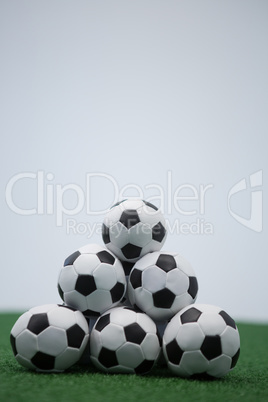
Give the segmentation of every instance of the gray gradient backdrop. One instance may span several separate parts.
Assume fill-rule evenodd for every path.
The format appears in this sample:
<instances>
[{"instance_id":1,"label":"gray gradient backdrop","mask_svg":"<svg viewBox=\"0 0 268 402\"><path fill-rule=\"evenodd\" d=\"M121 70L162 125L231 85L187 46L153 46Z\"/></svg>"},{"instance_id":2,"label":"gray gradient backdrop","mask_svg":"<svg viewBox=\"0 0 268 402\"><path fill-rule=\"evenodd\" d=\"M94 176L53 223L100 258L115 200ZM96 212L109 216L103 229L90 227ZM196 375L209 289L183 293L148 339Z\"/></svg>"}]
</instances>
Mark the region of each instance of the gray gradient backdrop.
<instances>
[{"instance_id":1,"label":"gray gradient backdrop","mask_svg":"<svg viewBox=\"0 0 268 402\"><path fill-rule=\"evenodd\" d=\"M67 233L67 219L72 218L77 223L100 223L104 217L87 214L85 208L74 216L64 217L62 226L57 227L55 212L23 216L11 211L5 200L5 189L12 176L26 172L44 172L45 182L44 196L52 190L73 183L85 191L87 174L101 172L112 176L120 189L131 183L141 187L146 198L157 195L156 187L148 188L150 184L161 186L168 199L167 176L172 175L172 191L186 183L197 188L202 184L214 186L205 194L205 213L200 213L198 201L180 201L180 208L186 211L197 210L192 216L178 213L174 206L168 211L167 202L161 206L169 222L192 223L200 219L213 225L213 234L170 233L164 249L178 251L192 263L199 280L200 289L198 301L219 305L239 320L268 321L267 304L267 140L268 2L259 0L200 0L86 1L78 0L68 1L0 0L1 158L1 245L0 309L5 310L23 310L35 305L60 301L56 287L59 270L66 256L88 242L102 242L98 232L89 239L86 234ZM251 192L249 188L234 195L231 201L232 211L248 220L253 209L260 219L262 211L263 230L258 232L241 225L228 211L227 199L229 190L244 177L249 186L249 175L259 171L264 175L257 189L263 197L263 212L260 202L251 206ZM115 187L110 180L95 177L89 189L91 209L106 209L113 201ZM22 208L35 208L37 201L37 186L34 178L17 181L13 189L13 202ZM73 208L77 201L73 190L64 194L65 208ZM133 188L126 195L138 195ZM179 195L192 195L190 189Z\"/></svg>"}]
</instances>

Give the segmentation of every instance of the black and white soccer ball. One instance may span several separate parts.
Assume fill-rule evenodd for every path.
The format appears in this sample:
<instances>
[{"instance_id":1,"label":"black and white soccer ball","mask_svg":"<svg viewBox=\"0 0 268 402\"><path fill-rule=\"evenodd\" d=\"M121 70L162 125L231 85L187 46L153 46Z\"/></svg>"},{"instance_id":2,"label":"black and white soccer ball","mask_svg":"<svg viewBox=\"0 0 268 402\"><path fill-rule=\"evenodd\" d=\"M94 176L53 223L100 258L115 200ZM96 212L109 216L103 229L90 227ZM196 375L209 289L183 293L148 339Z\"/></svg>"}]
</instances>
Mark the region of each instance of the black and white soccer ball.
<instances>
[{"instance_id":1,"label":"black and white soccer ball","mask_svg":"<svg viewBox=\"0 0 268 402\"><path fill-rule=\"evenodd\" d=\"M123 268L119 260L109 251L102 246L95 244L90 244L81 248L66 259L59 275L58 282L58 290L61 297L66 304L70 306L78 309L83 312L86 316L99 315L111 308L119 304L123 298L126 291L126 280Z\"/></svg>"},{"instance_id":2,"label":"black and white soccer ball","mask_svg":"<svg viewBox=\"0 0 268 402\"><path fill-rule=\"evenodd\" d=\"M103 240L108 249L112 251L120 260L124 261L135 262L147 253L160 250L165 241L167 232L164 218L160 210L152 204L146 201L139 199L128 199L119 202L112 206L104 219L102 230L102 234Z\"/></svg>"},{"instance_id":3,"label":"black and white soccer ball","mask_svg":"<svg viewBox=\"0 0 268 402\"><path fill-rule=\"evenodd\" d=\"M23 366L33 370L47 372L61 372L67 369L77 362L81 357L87 345L89 336L89 331L87 321L81 312L65 306L54 304L50 304L32 308L19 317L11 331L10 339L13 352L17 361Z\"/></svg>"},{"instance_id":4,"label":"black and white soccer ball","mask_svg":"<svg viewBox=\"0 0 268 402\"><path fill-rule=\"evenodd\" d=\"M154 365L160 353L161 348L156 326L152 319L145 314L136 311L128 307L117 307L103 314L97 321L91 333L90 340L90 346L91 358L94 365L102 371L112 373L129 373L144 374L150 371Z\"/></svg>"},{"instance_id":5,"label":"black and white soccer ball","mask_svg":"<svg viewBox=\"0 0 268 402\"><path fill-rule=\"evenodd\" d=\"M235 367L240 354L240 340L239 333L234 320L224 311L220 308L212 305L196 304L193 306L188 306L174 316L167 326L163 338L163 350L168 366L173 373L182 377L188 377L197 374L206 374L215 377L222 377Z\"/></svg>"},{"instance_id":6,"label":"black and white soccer ball","mask_svg":"<svg viewBox=\"0 0 268 402\"><path fill-rule=\"evenodd\" d=\"M195 302L198 290L198 283L193 268L187 260L177 253L168 253L163 251L150 253L140 259L134 266L129 276L128 291L128 297L132 305L136 306L147 314L156 321L163 321L168 320L184 307Z\"/></svg>"}]
</instances>

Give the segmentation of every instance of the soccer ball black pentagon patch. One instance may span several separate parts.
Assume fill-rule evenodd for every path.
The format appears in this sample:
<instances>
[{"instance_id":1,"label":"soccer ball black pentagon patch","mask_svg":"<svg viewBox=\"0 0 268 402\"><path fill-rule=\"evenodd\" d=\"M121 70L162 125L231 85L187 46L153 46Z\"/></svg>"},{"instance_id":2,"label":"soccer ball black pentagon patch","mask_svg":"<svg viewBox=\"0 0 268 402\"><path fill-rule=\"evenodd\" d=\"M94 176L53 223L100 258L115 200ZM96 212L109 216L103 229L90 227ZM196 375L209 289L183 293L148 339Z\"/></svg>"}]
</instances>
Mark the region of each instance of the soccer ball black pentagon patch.
<instances>
[{"instance_id":1,"label":"soccer ball black pentagon patch","mask_svg":"<svg viewBox=\"0 0 268 402\"><path fill-rule=\"evenodd\" d=\"M226 324L227 325L235 329L236 329L236 325L234 320L224 311L222 311L224 310L220 311L219 315L221 315L224 320Z\"/></svg>"},{"instance_id":2,"label":"soccer ball black pentagon patch","mask_svg":"<svg viewBox=\"0 0 268 402\"><path fill-rule=\"evenodd\" d=\"M123 295L125 290L125 286L122 283L118 282L117 282L114 287L110 290L112 301L113 303L118 302L122 299L122 295Z\"/></svg>"},{"instance_id":3,"label":"soccer ball black pentagon patch","mask_svg":"<svg viewBox=\"0 0 268 402\"><path fill-rule=\"evenodd\" d=\"M155 265L157 266L166 272L168 272L176 268L177 267L175 259L172 255L168 254L163 254L161 253L158 258Z\"/></svg>"},{"instance_id":4,"label":"soccer ball black pentagon patch","mask_svg":"<svg viewBox=\"0 0 268 402\"><path fill-rule=\"evenodd\" d=\"M197 308L193 307L192 307L186 311L185 312L181 314L180 319L182 324L193 322L196 322L202 313Z\"/></svg>"},{"instance_id":5,"label":"soccer ball black pentagon patch","mask_svg":"<svg viewBox=\"0 0 268 402\"><path fill-rule=\"evenodd\" d=\"M104 223L102 226L102 237L105 244L106 244L110 243L111 239L110 241L110 230Z\"/></svg>"},{"instance_id":6,"label":"soccer ball black pentagon patch","mask_svg":"<svg viewBox=\"0 0 268 402\"><path fill-rule=\"evenodd\" d=\"M134 259L139 257L141 252L142 248L138 246L136 246L130 243L129 243L124 246L121 250L124 256L128 259Z\"/></svg>"},{"instance_id":7,"label":"soccer ball black pentagon patch","mask_svg":"<svg viewBox=\"0 0 268 402\"><path fill-rule=\"evenodd\" d=\"M135 268L133 268L132 272L131 272L129 280L133 288L135 289L142 286L142 271L139 270Z\"/></svg>"},{"instance_id":8,"label":"soccer ball black pentagon patch","mask_svg":"<svg viewBox=\"0 0 268 402\"><path fill-rule=\"evenodd\" d=\"M163 308L167 308L167 309L171 307L173 303L175 298L175 294L170 290L167 288L165 288L153 294L154 306L157 307Z\"/></svg>"},{"instance_id":9,"label":"soccer ball black pentagon patch","mask_svg":"<svg viewBox=\"0 0 268 402\"><path fill-rule=\"evenodd\" d=\"M198 285L197 278L193 276L189 276L189 285L188 292L192 297L194 299L196 298L198 290Z\"/></svg>"},{"instance_id":10,"label":"soccer ball black pentagon patch","mask_svg":"<svg viewBox=\"0 0 268 402\"><path fill-rule=\"evenodd\" d=\"M74 324L74 325L66 330L68 346L75 348L80 348L82 343L85 336L85 332L82 329L78 324Z\"/></svg>"},{"instance_id":11,"label":"soccer ball black pentagon patch","mask_svg":"<svg viewBox=\"0 0 268 402\"><path fill-rule=\"evenodd\" d=\"M17 354L16 344L16 340L14 336L11 334L10 336L10 340L12 348L12 350L15 357Z\"/></svg>"},{"instance_id":12,"label":"soccer ball black pentagon patch","mask_svg":"<svg viewBox=\"0 0 268 402\"><path fill-rule=\"evenodd\" d=\"M156 211L159 209L153 204L147 201L143 200L144 204L149 207L155 210Z\"/></svg>"},{"instance_id":13,"label":"soccer ball black pentagon patch","mask_svg":"<svg viewBox=\"0 0 268 402\"><path fill-rule=\"evenodd\" d=\"M41 314L36 314L31 317L28 324L27 328L33 333L37 335L47 328L49 325L48 318L46 313L39 313Z\"/></svg>"},{"instance_id":14,"label":"soccer ball black pentagon patch","mask_svg":"<svg viewBox=\"0 0 268 402\"><path fill-rule=\"evenodd\" d=\"M180 362L183 354L183 350L181 349L176 341L176 339L173 339L171 342L166 345L166 351L169 361L174 364L178 365Z\"/></svg>"},{"instance_id":15,"label":"soccer ball black pentagon patch","mask_svg":"<svg viewBox=\"0 0 268 402\"><path fill-rule=\"evenodd\" d=\"M62 300L64 301L64 293L60 285L58 284L57 286L58 292Z\"/></svg>"},{"instance_id":16,"label":"soccer ball black pentagon patch","mask_svg":"<svg viewBox=\"0 0 268 402\"><path fill-rule=\"evenodd\" d=\"M98 320L95 326L95 330L99 331L99 332L103 330L108 324L109 326L110 320L110 314L106 314L102 316L98 319Z\"/></svg>"},{"instance_id":17,"label":"soccer ball black pentagon patch","mask_svg":"<svg viewBox=\"0 0 268 402\"><path fill-rule=\"evenodd\" d=\"M136 210L132 209L126 209L122 214L119 221L128 229L129 229L134 226L138 223L140 222L139 216Z\"/></svg>"},{"instance_id":18,"label":"soccer ball black pentagon patch","mask_svg":"<svg viewBox=\"0 0 268 402\"><path fill-rule=\"evenodd\" d=\"M121 263L122 265L126 276L129 276L131 271L135 264L136 263L132 263L128 261L121 261Z\"/></svg>"},{"instance_id":19,"label":"soccer ball black pentagon patch","mask_svg":"<svg viewBox=\"0 0 268 402\"><path fill-rule=\"evenodd\" d=\"M75 290L81 294L85 296L87 296L94 292L97 289L95 281L93 276L89 275L79 275L76 282L75 286Z\"/></svg>"},{"instance_id":20,"label":"soccer ball black pentagon patch","mask_svg":"<svg viewBox=\"0 0 268 402\"><path fill-rule=\"evenodd\" d=\"M160 243L161 243L164 238L166 233L166 229L165 228L161 222L158 222L154 227L153 225L152 232L152 239Z\"/></svg>"},{"instance_id":21,"label":"soccer ball black pentagon patch","mask_svg":"<svg viewBox=\"0 0 268 402\"><path fill-rule=\"evenodd\" d=\"M81 254L79 251L77 251L75 252L65 259L64 264L64 266L73 265L73 264L75 261Z\"/></svg>"},{"instance_id":22,"label":"soccer ball black pentagon patch","mask_svg":"<svg viewBox=\"0 0 268 402\"><path fill-rule=\"evenodd\" d=\"M48 354L41 352L37 352L33 358L32 357L31 361L38 369L43 370L53 370L55 362L55 356L52 356Z\"/></svg>"},{"instance_id":23,"label":"soccer ball black pentagon patch","mask_svg":"<svg viewBox=\"0 0 268 402\"><path fill-rule=\"evenodd\" d=\"M106 368L110 368L114 366L117 366L118 364L116 353L115 351L107 349L106 347L102 347L102 348L99 355L99 360L102 365Z\"/></svg>"},{"instance_id":24,"label":"soccer ball black pentagon patch","mask_svg":"<svg viewBox=\"0 0 268 402\"><path fill-rule=\"evenodd\" d=\"M138 374L145 374L149 372L153 367L155 362L154 360L147 360L145 359L140 365L135 368L135 373Z\"/></svg>"},{"instance_id":25,"label":"soccer ball black pentagon patch","mask_svg":"<svg viewBox=\"0 0 268 402\"><path fill-rule=\"evenodd\" d=\"M204 340L200 349L204 356L209 360L211 360L221 355L222 351L221 344L221 340L219 335L211 336L207 335Z\"/></svg>"},{"instance_id":26,"label":"soccer ball black pentagon patch","mask_svg":"<svg viewBox=\"0 0 268 402\"><path fill-rule=\"evenodd\" d=\"M96 254L99 259L101 262L113 265L115 261L115 259L113 255L107 251L104 250L104 251L99 252Z\"/></svg>"},{"instance_id":27,"label":"soccer ball black pentagon patch","mask_svg":"<svg viewBox=\"0 0 268 402\"><path fill-rule=\"evenodd\" d=\"M137 344L141 344L146 335L146 332L142 329L138 323L134 323L124 327L124 330L126 338L127 341L132 342Z\"/></svg>"},{"instance_id":28,"label":"soccer ball black pentagon patch","mask_svg":"<svg viewBox=\"0 0 268 402\"><path fill-rule=\"evenodd\" d=\"M240 353L240 347L238 350L232 358L231 369L235 367L239 357Z\"/></svg>"}]
</instances>

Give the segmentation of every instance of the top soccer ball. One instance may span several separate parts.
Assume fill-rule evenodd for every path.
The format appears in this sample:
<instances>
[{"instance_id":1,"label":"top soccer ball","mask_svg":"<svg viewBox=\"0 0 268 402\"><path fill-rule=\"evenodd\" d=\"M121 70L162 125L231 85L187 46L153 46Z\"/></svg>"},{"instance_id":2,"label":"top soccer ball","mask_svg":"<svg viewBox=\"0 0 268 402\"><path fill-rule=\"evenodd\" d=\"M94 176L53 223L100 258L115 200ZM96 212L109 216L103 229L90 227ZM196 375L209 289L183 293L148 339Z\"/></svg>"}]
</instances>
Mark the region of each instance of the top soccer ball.
<instances>
[{"instance_id":1,"label":"top soccer ball","mask_svg":"<svg viewBox=\"0 0 268 402\"><path fill-rule=\"evenodd\" d=\"M137 199L127 199L119 202L112 206L104 220L102 231L103 240L106 245L120 260L124 261L135 262L147 253L160 250L165 241L167 232L164 218L160 210L152 204L143 200Z\"/></svg>"}]
</instances>

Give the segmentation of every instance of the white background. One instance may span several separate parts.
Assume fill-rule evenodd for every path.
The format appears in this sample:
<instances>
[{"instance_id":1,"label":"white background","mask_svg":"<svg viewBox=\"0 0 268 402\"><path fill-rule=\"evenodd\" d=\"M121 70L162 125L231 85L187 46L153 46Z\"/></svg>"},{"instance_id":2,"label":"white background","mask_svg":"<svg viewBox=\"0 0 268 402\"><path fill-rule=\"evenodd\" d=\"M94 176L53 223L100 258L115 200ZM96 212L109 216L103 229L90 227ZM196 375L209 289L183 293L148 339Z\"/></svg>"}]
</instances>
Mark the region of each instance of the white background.
<instances>
[{"instance_id":1,"label":"white background","mask_svg":"<svg viewBox=\"0 0 268 402\"><path fill-rule=\"evenodd\" d=\"M191 223L201 219L212 224L213 234L169 234L164 249L178 251L192 263L198 277L200 290L198 301L219 305L237 320L250 321L268 321L267 305L267 139L268 3L264 0L201 0L84 1L80 0L20 1L9 0L0 2L1 158L1 261L0 306L2 310L22 311L35 305L60 301L57 291L57 278L64 259L79 247L90 242L102 243L101 235L67 233L67 219L74 218L76 223L100 223L104 215L93 216L84 209L74 216L64 216L62 227L56 227L56 212L22 216L12 211L5 201L5 188L15 174L44 172L44 196L48 196L47 186L54 191L54 209L56 205L56 187L74 183L86 193L86 175L101 172L112 177L119 189L131 183L141 187L145 199L157 195L156 184L164 189L166 202L160 206L169 222ZM229 190L240 180L260 170L263 174L263 231L256 232L238 223L228 212L227 199ZM185 211L197 211L191 216L178 213L170 198L167 183L168 174L172 175L172 195L180 185L189 184L198 189L201 184L214 186L206 193L204 214L200 213L198 201L179 201L180 208ZM91 212L108 208L113 202L115 187L111 179L95 178L89 187ZM37 180L25 179L17 182L12 193L14 203L23 209L37 208ZM249 219L251 194L248 189L232 197L232 211ZM64 195L65 208L74 208L77 201L74 192L70 191ZM172 203L172 210L170 215L166 203ZM126 195L138 195L133 188Z\"/></svg>"}]
</instances>

